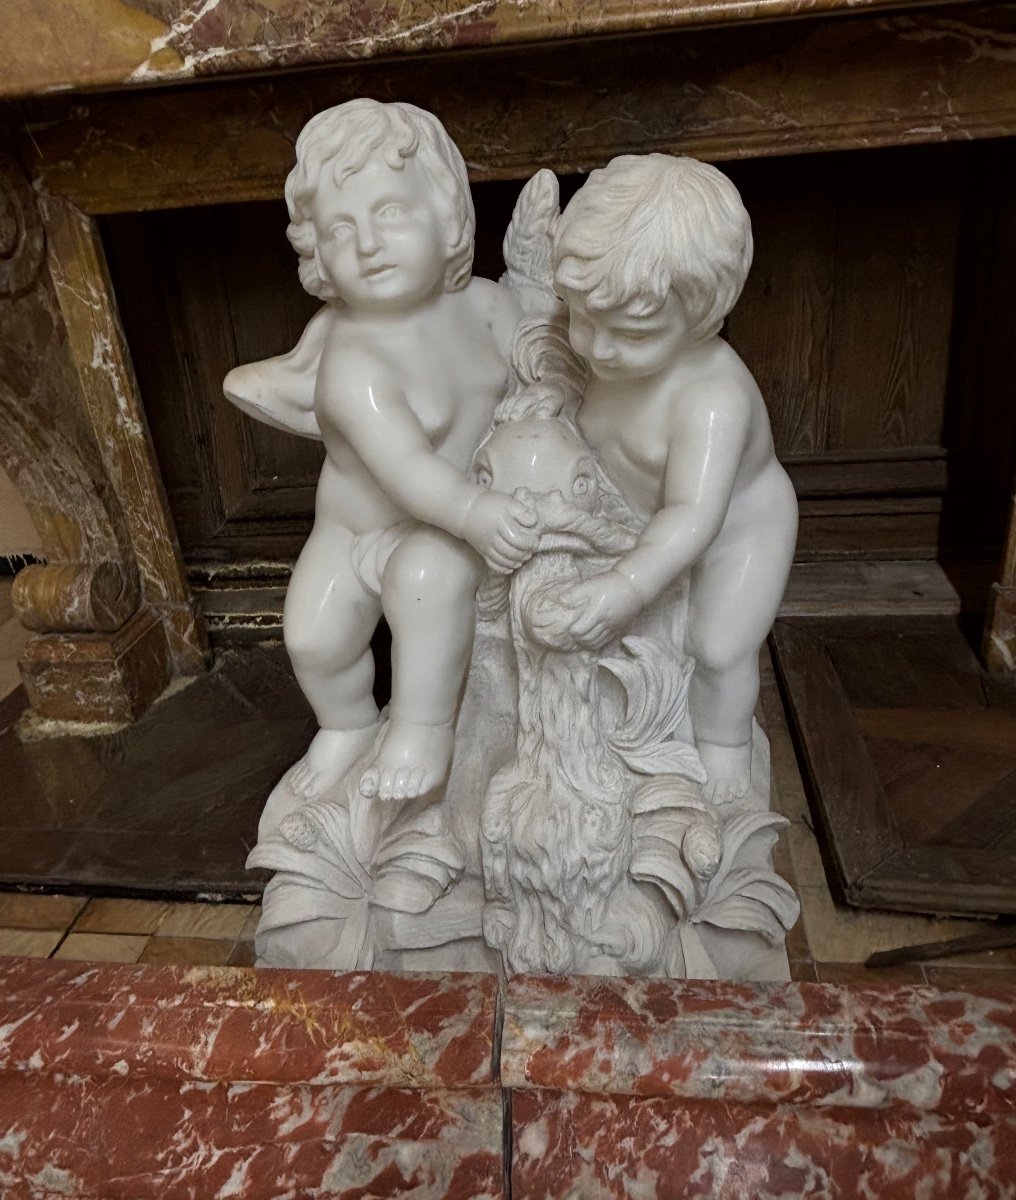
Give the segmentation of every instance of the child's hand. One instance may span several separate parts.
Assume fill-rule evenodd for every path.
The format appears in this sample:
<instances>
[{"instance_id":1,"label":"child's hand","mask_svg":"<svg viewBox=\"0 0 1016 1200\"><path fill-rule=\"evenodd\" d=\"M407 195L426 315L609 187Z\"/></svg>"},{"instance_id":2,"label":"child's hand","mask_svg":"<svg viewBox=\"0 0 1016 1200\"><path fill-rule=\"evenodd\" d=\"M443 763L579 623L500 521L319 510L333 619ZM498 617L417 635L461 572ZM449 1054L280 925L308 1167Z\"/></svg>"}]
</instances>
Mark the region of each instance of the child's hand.
<instances>
[{"instance_id":1,"label":"child's hand","mask_svg":"<svg viewBox=\"0 0 1016 1200\"><path fill-rule=\"evenodd\" d=\"M601 649L620 633L643 608L643 602L632 584L616 570L610 570L569 587L561 595L561 602L573 608L574 614L568 630L577 643L591 649Z\"/></svg>"},{"instance_id":2,"label":"child's hand","mask_svg":"<svg viewBox=\"0 0 1016 1200\"><path fill-rule=\"evenodd\" d=\"M499 574L509 574L528 560L537 546L538 536L536 531L537 515L530 507L520 500L499 492L482 492L473 502L466 517L463 532L464 539L480 554L491 569Z\"/></svg>"}]
</instances>

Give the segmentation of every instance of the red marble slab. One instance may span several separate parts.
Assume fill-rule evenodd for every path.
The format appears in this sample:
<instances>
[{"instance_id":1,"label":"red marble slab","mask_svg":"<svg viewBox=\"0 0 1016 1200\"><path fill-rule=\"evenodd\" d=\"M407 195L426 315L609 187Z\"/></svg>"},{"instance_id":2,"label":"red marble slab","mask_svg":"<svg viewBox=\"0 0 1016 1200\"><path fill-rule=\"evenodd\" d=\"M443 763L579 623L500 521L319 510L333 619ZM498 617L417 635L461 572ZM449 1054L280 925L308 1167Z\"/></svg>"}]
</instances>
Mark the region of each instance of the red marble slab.
<instances>
[{"instance_id":1,"label":"red marble slab","mask_svg":"<svg viewBox=\"0 0 1016 1200\"><path fill-rule=\"evenodd\" d=\"M494 1069L498 984L491 975L408 975L131 966L0 959L0 1196L5 1200L67 1198L74 1200L227 1200L414 1198L418 1200L500 1200L504 1193L502 1094Z\"/></svg>"},{"instance_id":2,"label":"red marble slab","mask_svg":"<svg viewBox=\"0 0 1016 1200\"><path fill-rule=\"evenodd\" d=\"M794 1200L804 1197L814 1200L1007 1200L1016 1195L1016 1119L954 1118L936 1113L896 1110L823 1109L776 1104L768 1107L663 1098L523 1090L512 1092L514 1148L512 1200Z\"/></svg>"},{"instance_id":3,"label":"red marble slab","mask_svg":"<svg viewBox=\"0 0 1016 1200\"><path fill-rule=\"evenodd\" d=\"M103 1076L112 1072L133 1078L155 1076L181 1080L380 1085L417 1088L456 1088L493 1084L497 981L490 975L397 975L381 972L334 974L326 972L144 966L41 961L0 958L0 1075L15 1073Z\"/></svg>"},{"instance_id":4,"label":"red marble slab","mask_svg":"<svg viewBox=\"0 0 1016 1200\"><path fill-rule=\"evenodd\" d=\"M499 1200L503 1193L501 1095L495 1088L450 1091L328 1086L320 1087L243 1083L203 1083L113 1076L104 1080L57 1076L43 1076L28 1095L19 1080L0 1078L0 1190L5 1200L37 1200L41 1196L75 1200L274 1200L317 1197L339 1200L404 1197L420 1200Z\"/></svg>"},{"instance_id":5,"label":"red marble slab","mask_svg":"<svg viewBox=\"0 0 1016 1200\"><path fill-rule=\"evenodd\" d=\"M1016 995L1011 991L945 992L926 987L850 988L818 984L737 984L708 981L519 977L507 985L500 1071L505 1086L672 1098L726 1103L913 1110L969 1114L1016 1113Z\"/></svg>"}]
</instances>

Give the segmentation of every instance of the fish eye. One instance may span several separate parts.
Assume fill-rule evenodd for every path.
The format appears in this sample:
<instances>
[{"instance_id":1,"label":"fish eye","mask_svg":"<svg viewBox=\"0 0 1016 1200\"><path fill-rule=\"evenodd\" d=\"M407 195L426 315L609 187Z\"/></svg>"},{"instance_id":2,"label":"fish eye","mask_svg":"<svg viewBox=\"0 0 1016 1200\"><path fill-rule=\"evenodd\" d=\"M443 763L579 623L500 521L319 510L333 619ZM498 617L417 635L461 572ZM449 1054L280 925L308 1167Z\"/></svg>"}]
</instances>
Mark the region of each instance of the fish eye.
<instances>
[{"instance_id":1,"label":"fish eye","mask_svg":"<svg viewBox=\"0 0 1016 1200\"><path fill-rule=\"evenodd\" d=\"M492 488L492 473L488 465L482 464L475 469L475 478L478 485L488 490Z\"/></svg>"},{"instance_id":2,"label":"fish eye","mask_svg":"<svg viewBox=\"0 0 1016 1200\"><path fill-rule=\"evenodd\" d=\"M572 487L572 492L574 496L584 496L588 494L591 488L591 480L589 476L585 475L578 475L573 482Z\"/></svg>"}]
</instances>

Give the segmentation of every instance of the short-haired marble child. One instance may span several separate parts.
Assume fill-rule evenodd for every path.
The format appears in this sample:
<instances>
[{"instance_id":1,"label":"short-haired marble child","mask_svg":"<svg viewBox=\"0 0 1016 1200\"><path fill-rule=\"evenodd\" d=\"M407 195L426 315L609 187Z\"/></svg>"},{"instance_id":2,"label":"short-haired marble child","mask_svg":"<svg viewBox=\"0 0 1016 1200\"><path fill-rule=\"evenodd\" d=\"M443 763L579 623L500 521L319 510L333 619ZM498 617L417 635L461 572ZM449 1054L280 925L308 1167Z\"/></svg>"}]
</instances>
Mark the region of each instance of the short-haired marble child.
<instances>
[{"instance_id":1,"label":"short-haired marble child","mask_svg":"<svg viewBox=\"0 0 1016 1200\"><path fill-rule=\"evenodd\" d=\"M724 319L740 295L752 258L750 221L735 187L719 170L693 159L651 154L619 157L593 173L569 203L557 226L553 252L555 289L568 303L572 347L587 360L593 374L578 415L583 434L600 455L612 479L649 520L637 544L612 570L573 586L568 593L571 634L587 646L604 646L688 570L690 574L687 650L697 660L689 694L693 731L714 800L726 802L745 794L750 786L752 718L759 692L758 655L784 592L796 541L797 503L791 482L776 458L767 410L757 385L737 353L718 335Z\"/></svg>"}]
</instances>

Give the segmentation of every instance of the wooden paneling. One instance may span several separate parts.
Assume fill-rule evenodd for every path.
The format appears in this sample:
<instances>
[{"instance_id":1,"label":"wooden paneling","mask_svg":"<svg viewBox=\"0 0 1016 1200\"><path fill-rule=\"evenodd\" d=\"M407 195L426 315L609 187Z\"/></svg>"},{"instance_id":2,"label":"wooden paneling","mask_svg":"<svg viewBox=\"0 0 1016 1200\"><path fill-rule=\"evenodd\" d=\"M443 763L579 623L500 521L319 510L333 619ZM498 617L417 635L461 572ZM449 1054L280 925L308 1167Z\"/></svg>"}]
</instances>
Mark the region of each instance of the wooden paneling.
<instances>
[{"instance_id":1,"label":"wooden paneling","mask_svg":"<svg viewBox=\"0 0 1016 1200\"><path fill-rule=\"evenodd\" d=\"M1011 142L979 146L914 147L876 153L829 155L726 164L753 216L757 261L726 333L756 375L770 408L776 444L802 499L798 560L934 558L943 544L984 554L1000 543L1006 472L1011 470L1012 377L1003 372L1015 338L959 370L949 363L965 348L972 317L986 289L1005 287L1016 272L1016 245L1010 245L999 186L1016 159ZM187 561L244 561L256 591L258 564L291 562L309 530L321 449L317 443L272 431L235 411L221 396L221 379L233 365L288 350L317 304L300 290L282 202L270 201L104 218L104 230L140 385ZM476 270L494 278L501 272L499 242L520 185L506 181L474 185L479 229ZM994 257L972 237L987 212ZM944 514L962 508L968 516L943 537ZM254 593L233 600L258 612L271 597ZM983 476L962 466L978 459L980 447L991 447ZM561 193L571 195L583 177L565 176Z\"/></svg>"}]
</instances>

